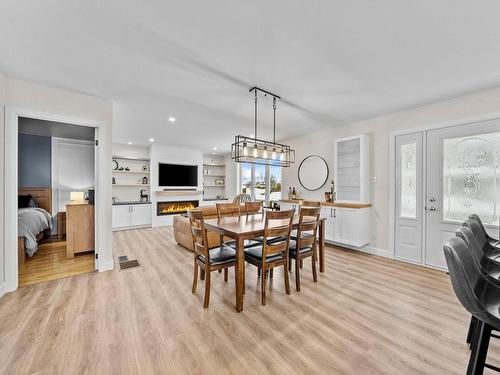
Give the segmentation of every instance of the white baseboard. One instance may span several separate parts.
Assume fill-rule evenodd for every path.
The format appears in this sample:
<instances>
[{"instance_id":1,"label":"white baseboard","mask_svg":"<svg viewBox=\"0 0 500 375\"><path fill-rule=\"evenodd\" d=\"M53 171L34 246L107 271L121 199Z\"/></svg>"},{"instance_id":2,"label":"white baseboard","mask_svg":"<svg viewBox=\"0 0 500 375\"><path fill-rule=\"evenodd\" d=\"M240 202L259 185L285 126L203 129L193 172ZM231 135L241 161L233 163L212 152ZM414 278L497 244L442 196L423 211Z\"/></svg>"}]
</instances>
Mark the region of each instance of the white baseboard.
<instances>
[{"instance_id":1,"label":"white baseboard","mask_svg":"<svg viewBox=\"0 0 500 375\"><path fill-rule=\"evenodd\" d=\"M0 283L0 299L6 292L6 287L5 282L1 282L3 283Z\"/></svg>"},{"instance_id":2,"label":"white baseboard","mask_svg":"<svg viewBox=\"0 0 500 375\"><path fill-rule=\"evenodd\" d=\"M99 272L103 272L110 271L114 269L114 263L112 259L110 260L98 260L98 270Z\"/></svg>"},{"instance_id":3,"label":"white baseboard","mask_svg":"<svg viewBox=\"0 0 500 375\"><path fill-rule=\"evenodd\" d=\"M346 248L371 254L387 258L393 259L393 257L390 252L389 250L377 248L370 245L366 245L362 247L358 247L346 244L333 242L334 241L324 241L328 244L332 245Z\"/></svg>"}]
</instances>

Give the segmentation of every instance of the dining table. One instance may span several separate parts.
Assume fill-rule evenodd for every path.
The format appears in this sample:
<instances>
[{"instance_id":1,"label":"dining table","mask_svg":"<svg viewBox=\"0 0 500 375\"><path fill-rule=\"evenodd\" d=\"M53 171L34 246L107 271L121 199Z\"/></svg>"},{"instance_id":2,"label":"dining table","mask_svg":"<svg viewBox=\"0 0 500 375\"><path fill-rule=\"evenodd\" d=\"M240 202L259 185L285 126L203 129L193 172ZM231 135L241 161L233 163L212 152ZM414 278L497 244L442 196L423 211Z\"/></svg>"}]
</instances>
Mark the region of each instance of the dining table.
<instances>
[{"instance_id":1,"label":"dining table","mask_svg":"<svg viewBox=\"0 0 500 375\"><path fill-rule=\"evenodd\" d=\"M217 218L211 219L204 219L206 230L216 232L221 235L235 240L236 244L236 263L235 268L236 278L236 310L240 313L243 309L244 285L244 280L245 274L244 269L245 265L244 256L244 245L245 241L264 236L265 216L264 212L255 214ZM319 233L318 243L319 257L319 269L322 274L325 270L325 218L320 218L318 231ZM295 214L293 218L292 229L297 229L299 225L299 215ZM287 220L279 221L274 219L272 227L276 226L287 225Z\"/></svg>"}]
</instances>

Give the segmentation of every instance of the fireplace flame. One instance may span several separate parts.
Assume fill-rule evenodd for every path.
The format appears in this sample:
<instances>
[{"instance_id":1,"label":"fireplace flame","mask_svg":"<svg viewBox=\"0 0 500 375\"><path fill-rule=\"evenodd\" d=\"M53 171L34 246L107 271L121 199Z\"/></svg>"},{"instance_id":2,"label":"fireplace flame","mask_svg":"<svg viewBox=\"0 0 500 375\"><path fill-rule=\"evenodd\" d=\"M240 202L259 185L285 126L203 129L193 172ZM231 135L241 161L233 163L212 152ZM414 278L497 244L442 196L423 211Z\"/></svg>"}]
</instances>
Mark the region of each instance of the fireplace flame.
<instances>
[{"instance_id":1,"label":"fireplace flame","mask_svg":"<svg viewBox=\"0 0 500 375\"><path fill-rule=\"evenodd\" d=\"M196 208L195 204L191 202L159 202L160 207L159 208L159 213L162 214L169 214L182 213L192 209Z\"/></svg>"}]
</instances>

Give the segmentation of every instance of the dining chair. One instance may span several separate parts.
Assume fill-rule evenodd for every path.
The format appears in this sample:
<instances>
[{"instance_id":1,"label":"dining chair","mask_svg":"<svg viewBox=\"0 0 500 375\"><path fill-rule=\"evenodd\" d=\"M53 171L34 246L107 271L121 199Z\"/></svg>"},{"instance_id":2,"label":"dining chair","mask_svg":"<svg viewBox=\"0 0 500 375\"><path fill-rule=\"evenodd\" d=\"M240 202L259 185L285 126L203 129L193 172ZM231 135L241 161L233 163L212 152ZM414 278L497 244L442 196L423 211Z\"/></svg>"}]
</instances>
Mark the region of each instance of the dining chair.
<instances>
[{"instance_id":1,"label":"dining chair","mask_svg":"<svg viewBox=\"0 0 500 375\"><path fill-rule=\"evenodd\" d=\"M241 211L241 203L217 203L216 206L218 219L226 217L241 217L242 212ZM221 246L226 245L231 247L235 249L236 247L236 241L220 235L220 240ZM257 245L259 245L259 242L255 240L245 240L244 245L245 248Z\"/></svg>"},{"instance_id":2,"label":"dining chair","mask_svg":"<svg viewBox=\"0 0 500 375\"><path fill-rule=\"evenodd\" d=\"M236 195L234 199L233 198L233 203L242 203L246 202L251 201L251 197L249 194L245 193L241 193L237 195Z\"/></svg>"},{"instance_id":3,"label":"dining chair","mask_svg":"<svg viewBox=\"0 0 500 375\"><path fill-rule=\"evenodd\" d=\"M300 292L300 270L303 259L311 256L312 265L313 281L317 283L317 273L316 269L317 255L317 234L320 218L320 207L305 207L301 206L299 213L299 222L295 239L291 238L289 249L290 262L288 264L288 270L291 271L291 259L295 260L295 270L296 290Z\"/></svg>"},{"instance_id":4,"label":"dining chair","mask_svg":"<svg viewBox=\"0 0 500 375\"><path fill-rule=\"evenodd\" d=\"M286 211L267 211L265 217L263 243L259 246L252 247L245 250L245 260L249 263L257 267L261 272L261 299L262 305L266 305L266 288L267 270L272 271L275 267L284 266L284 273L285 290L286 294L290 294L288 271L287 272L288 260L288 250L294 213L293 209ZM278 242L270 242L268 239L278 237L283 239Z\"/></svg>"},{"instance_id":5,"label":"dining chair","mask_svg":"<svg viewBox=\"0 0 500 375\"><path fill-rule=\"evenodd\" d=\"M256 201L252 202L245 202L245 209L246 215L256 214L257 213L261 212L262 208L263 207L262 202Z\"/></svg>"},{"instance_id":6,"label":"dining chair","mask_svg":"<svg viewBox=\"0 0 500 375\"><path fill-rule=\"evenodd\" d=\"M500 288L488 281L478 268L472 257L471 252L464 240L458 237L453 237L443 248L453 289L458 299L463 306L477 321L477 325L472 340L471 353L466 374L471 375L483 374L485 367L498 371L500 368L487 363L486 360L490 339L492 335L492 330L500 330Z\"/></svg>"},{"instance_id":7,"label":"dining chair","mask_svg":"<svg viewBox=\"0 0 500 375\"><path fill-rule=\"evenodd\" d=\"M204 308L209 307L211 271L224 270L224 281L228 281L228 268L236 265L236 251L232 248L223 244L219 247L209 249L208 244L207 231L204 222L203 214L201 210L189 210L188 212L193 240L194 258L194 271L192 289L192 293L196 293L198 274L198 266L204 272L205 278L205 285Z\"/></svg>"}]
</instances>

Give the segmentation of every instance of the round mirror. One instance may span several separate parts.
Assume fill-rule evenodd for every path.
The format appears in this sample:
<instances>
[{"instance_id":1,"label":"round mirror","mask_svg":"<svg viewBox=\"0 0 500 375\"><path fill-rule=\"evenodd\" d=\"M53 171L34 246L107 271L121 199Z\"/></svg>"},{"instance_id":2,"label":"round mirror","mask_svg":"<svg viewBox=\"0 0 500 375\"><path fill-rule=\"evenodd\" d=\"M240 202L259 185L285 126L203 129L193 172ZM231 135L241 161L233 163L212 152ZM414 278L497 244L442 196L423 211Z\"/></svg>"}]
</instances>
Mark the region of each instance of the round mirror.
<instances>
[{"instance_id":1,"label":"round mirror","mask_svg":"<svg viewBox=\"0 0 500 375\"><path fill-rule=\"evenodd\" d=\"M298 178L300 183L306 190L313 191L320 189L326 182L328 178L329 172L328 166L326 161L322 157L315 155L310 155L303 160L300 165L298 171Z\"/></svg>"}]
</instances>

